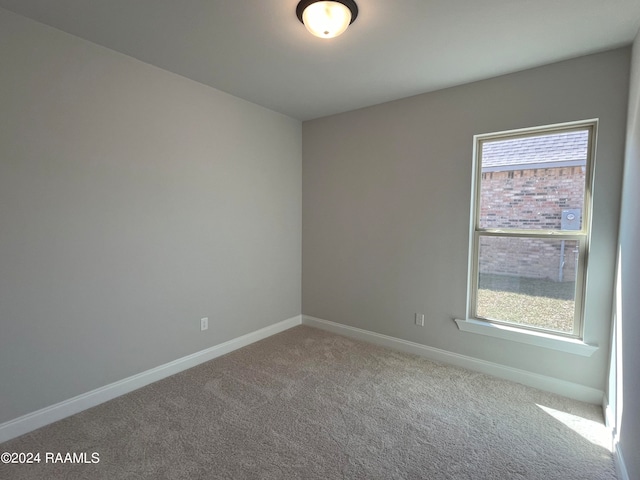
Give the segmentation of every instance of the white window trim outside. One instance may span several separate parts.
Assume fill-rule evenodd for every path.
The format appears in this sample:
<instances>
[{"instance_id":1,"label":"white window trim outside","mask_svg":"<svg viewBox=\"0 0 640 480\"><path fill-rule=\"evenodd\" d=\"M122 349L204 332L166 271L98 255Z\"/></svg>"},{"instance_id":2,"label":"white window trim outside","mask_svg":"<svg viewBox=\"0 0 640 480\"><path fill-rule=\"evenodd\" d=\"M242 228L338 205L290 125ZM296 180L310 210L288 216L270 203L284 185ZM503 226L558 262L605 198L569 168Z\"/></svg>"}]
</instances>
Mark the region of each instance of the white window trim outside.
<instances>
[{"instance_id":1,"label":"white window trim outside","mask_svg":"<svg viewBox=\"0 0 640 480\"><path fill-rule=\"evenodd\" d=\"M585 218L587 222L587 232L586 239L582 242L581 255L586 255L590 235L591 197L595 159L598 119L589 120L550 125L533 128L527 128L474 136L473 159L471 194L470 231L467 296L466 309L466 319L454 319L459 329L463 331L542 347L588 357L598 350L598 346L588 344L583 341L585 328L584 321L584 277L586 273L586 260L581 275L582 290L577 293L576 303L581 302L577 307L579 311L579 336L571 336L521 327L516 324L509 325L472 317L471 313L473 309L472 304L475 298L476 252L477 245L476 210L479 201L477 189L480 172L478 149L481 140L511 136L532 135L564 129L573 129L583 127L592 128L589 165L585 188Z\"/></svg>"}]
</instances>

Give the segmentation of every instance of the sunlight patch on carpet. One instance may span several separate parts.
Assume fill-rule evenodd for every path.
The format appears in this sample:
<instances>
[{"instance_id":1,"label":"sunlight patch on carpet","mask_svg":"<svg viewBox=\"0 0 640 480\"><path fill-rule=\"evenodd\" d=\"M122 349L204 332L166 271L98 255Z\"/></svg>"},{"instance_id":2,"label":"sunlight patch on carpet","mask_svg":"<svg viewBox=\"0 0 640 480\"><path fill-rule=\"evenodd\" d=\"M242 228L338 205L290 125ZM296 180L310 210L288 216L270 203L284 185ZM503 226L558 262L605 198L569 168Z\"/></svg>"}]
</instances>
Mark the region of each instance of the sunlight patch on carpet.
<instances>
[{"instance_id":1,"label":"sunlight patch on carpet","mask_svg":"<svg viewBox=\"0 0 640 480\"><path fill-rule=\"evenodd\" d=\"M539 404L535 404L542 410L593 444L602 447L611 453L611 436L607 427L602 423L548 407Z\"/></svg>"}]
</instances>

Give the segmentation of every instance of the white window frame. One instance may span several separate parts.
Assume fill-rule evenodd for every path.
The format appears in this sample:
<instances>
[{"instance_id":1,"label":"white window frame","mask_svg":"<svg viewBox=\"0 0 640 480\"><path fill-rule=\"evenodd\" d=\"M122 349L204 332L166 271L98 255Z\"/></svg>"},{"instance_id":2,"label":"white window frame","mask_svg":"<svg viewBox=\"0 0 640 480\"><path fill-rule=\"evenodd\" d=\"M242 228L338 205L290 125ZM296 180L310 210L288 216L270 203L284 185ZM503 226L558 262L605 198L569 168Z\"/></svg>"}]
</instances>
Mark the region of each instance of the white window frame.
<instances>
[{"instance_id":1,"label":"white window frame","mask_svg":"<svg viewBox=\"0 0 640 480\"><path fill-rule=\"evenodd\" d=\"M455 319L460 330L559 350L590 357L598 347L583 342L584 332L584 313L586 276L591 228L593 174L595 167L595 152L598 122L596 119L558 124L479 135L474 135L473 172L467 305L466 319ZM581 230L573 231L532 229L480 228L480 189L482 174L482 146L484 142L573 131L577 130L589 130L589 141L585 172L585 187ZM502 237L574 240L578 242L579 254L578 268L576 274L576 287L574 321L574 327L571 333L558 332L534 327L478 317L475 312L476 308L480 239L485 236Z\"/></svg>"}]
</instances>

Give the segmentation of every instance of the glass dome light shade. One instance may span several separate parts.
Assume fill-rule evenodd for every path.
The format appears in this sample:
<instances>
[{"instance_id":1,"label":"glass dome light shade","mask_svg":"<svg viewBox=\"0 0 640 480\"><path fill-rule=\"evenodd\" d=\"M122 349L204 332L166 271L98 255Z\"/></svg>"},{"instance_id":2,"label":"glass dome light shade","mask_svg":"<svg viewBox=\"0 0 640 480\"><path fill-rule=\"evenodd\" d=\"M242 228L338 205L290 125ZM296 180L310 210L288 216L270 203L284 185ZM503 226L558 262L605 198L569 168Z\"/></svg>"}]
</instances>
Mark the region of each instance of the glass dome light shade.
<instances>
[{"instance_id":1,"label":"glass dome light shade","mask_svg":"<svg viewBox=\"0 0 640 480\"><path fill-rule=\"evenodd\" d=\"M302 19L305 26L309 32L318 37L323 38L332 38L338 36L344 32L350 24L352 17L350 9L345 5L339 2L333 1L320 1L311 4L305 8L302 14Z\"/></svg>"}]
</instances>

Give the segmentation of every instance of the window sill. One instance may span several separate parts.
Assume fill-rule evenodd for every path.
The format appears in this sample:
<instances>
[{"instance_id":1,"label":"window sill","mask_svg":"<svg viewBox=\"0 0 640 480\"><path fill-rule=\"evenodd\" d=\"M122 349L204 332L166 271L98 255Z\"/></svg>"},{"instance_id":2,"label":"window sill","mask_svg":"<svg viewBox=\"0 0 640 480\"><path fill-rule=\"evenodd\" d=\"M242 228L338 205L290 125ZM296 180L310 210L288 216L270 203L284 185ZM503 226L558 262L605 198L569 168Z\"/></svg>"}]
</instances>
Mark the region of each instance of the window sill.
<instances>
[{"instance_id":1,"label":"window sill","mask_svg":"<svg viewBox=\"0 0 640 480\"><path fill-rule=\"evenodd\" d=\"M588 357L592 356L594 352L598 350L597 346L586 344L580 340L560 337L540 332L536 332L515 327L495 324L485 321L474 319L454 319L459 329L463 331L504 339L561 351L577 355Z\"/></svg>"}]
</instances>

